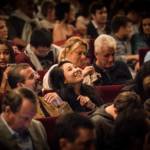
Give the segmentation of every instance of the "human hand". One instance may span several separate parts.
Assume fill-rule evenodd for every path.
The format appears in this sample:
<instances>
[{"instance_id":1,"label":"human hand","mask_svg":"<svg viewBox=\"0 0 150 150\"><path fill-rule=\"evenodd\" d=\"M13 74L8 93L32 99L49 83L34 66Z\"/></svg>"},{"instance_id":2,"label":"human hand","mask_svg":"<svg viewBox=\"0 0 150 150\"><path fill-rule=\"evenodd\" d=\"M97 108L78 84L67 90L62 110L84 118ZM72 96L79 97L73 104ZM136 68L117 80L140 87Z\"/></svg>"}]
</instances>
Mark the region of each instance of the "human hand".
<instances>
[{"instance_id":1,"label":"human hand","mask_svg":"<svg viewBox=\"0 0 150 150\"><path fill-rule=\"evenodd\" d=\"M48 104L52 104L56 106L60 106L63 102L63 101L60 97L56 92L51 92L47 93L44 97L44 99Z\"/></svg>"},{"instance_id":2,"label":"human hand","mask_svg":"<svg viewBox=\"0 0 150 150\"><path fill-rule=\"evenodd\" d=\"M88 75L90 75L94 73L95 71L94 67L92 66L86 66L82 71L84 77Z\"/></svg>"},{"instance_id":3,"label":"human hand","mask_svg":"<svg viewBox=\"0 0 150 150\"><path fill-rule=\"evenodd\" d=\"M83 106L87 107L87 108L91 109L95 108L95 104L91 101L89 97L80 95L77 97L77 101L78 99L80 101L80 105Z\"/></svg>"}]
</instances>

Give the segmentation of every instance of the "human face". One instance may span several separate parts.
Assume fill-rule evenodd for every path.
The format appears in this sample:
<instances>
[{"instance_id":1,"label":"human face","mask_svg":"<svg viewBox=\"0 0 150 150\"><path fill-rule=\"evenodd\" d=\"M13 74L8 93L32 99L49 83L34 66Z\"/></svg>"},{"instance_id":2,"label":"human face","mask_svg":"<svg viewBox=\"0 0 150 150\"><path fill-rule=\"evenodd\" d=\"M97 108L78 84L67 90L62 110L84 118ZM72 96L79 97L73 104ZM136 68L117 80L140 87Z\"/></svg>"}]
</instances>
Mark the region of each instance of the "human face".
<instances>
[{"instance_id":1,"label":"human face","mask_svg":"<svg viewBox=\"0 0 150 150\"><path fill-rule=\"evenodd\" d=\"M143 31L145 34L150 35L150 18L146 18L144 19L143 19L142 23Z\"/></svg>"},{"instance_id":2,"label":"human face","mask_svg":"<svg viewBox=\"0 0 150 150\"><path fill-rule=\"evenodd\" d=\"M131 22L128 22L126 26L122 26L121 29L121 33L122 31L123 38L130 38L131 34L132 36L133 30L133 26Z\"/></svg>"},{"instance_id":3,"label":"human face","mask_svg":"<svg viewBox=\"0 0 150 150\"><path fill-rule=\"evenodd\" d=\"M75 47L74 49L74 46L76 47L76 44L79 44L77 43L72 47L73 50L72 50L68 53L66 57L67 57L67 60L71 61L73 64L79 67L82 66L83 59L84 61L86 57L85 55L86 51L86 46L82 44L78 45L76 49Z\"/></svg>"},{"instance_id":4,"label":"human face","mask_svg":"<svg viewBox=\"0 0 150 150\"><path fill-rule=\"evenodd\" d=\"M74 21L75 19L75 12L76 14L75 9L71 4L70 9L70 10L68 14L68 22L70 23Z\"/></svg>"},{"instance_id":5,"label":"human face","mask_svg":"<svg viewBox=\"0 0 150 150\"><path fill-rule=\"evenodd\" d=\"M28 128L30 124L32 119L36 112L36 105L29 101L29 100L25 98L24 97L20 108L18 112L13 113L11 110L9 116L9 121L7 121L11 124L10 125L12 128L13 129L17 131L21 131L26 129Z\"/></svg>"},{"instance_id":6,"label":"human face","mask_svg":"<svg viewBox=\"0 0 150 150\"><path fill-rule=\"evenodd\" d=\"M65 83L72 84L74 84L82 82L83 80L82 70L80 68L76 67L71 63L67 63L63 64L62 68L64 73L65 81Z\"/></svg>"},{"instance_id":7,"label":"human face","mask_svg":"<svg viewBox=\"0 0 150 150\"><path fill-rule=\"evenodd\" d=\"M102 24L106 24L107 20L107 16L108 16L107 12L107 8L105 7L101 8L103 9L97 10L95 11L97 12L93 15L93 19L97 22L96 23L100 25Z\"/></svg>"},{"instance_id":8,"label":"human face","mask_svg":"<svg viewBox=\"0 0 150 150\"><path fill-rule=\"evenodd\" d=\"M10 57L9 51L7 46L4 44L0 44L0 68L6 68L7 65L9 61Z\"/></svg>"},{"instance_id":9,"label":"human face","mask_svg":"<svg viewBox=\"0 0 150 150\"><path fill-rule=\"evenodd\" d=\"M63 148L66 150L95 150L94 139L95 141L95 133L93 129L81 128L79 128L78 131L78 137L76 138L74 142L68 142L67 147Z\"/></svg>"},{"instance_id":10,"label":"human face","mask_svg":"<svg viewBox=\"0 0 150 150\"><path fill-rule=\"evenodd\" d=\"M113 66L114 62L114 52L115 54L114 49L110 48L106 46L107 47L103 47L103 50L101 50L98 52L97 52L95 56L96 56L96 64L102 68L109 68Z\"/></svg>"},{"instance_id":11,"label":"human face","mask_svg":"<svg viewBox=\"0 0 150 150\"><path fill-rule=\"evenodd\" d=\"M37 89L39 76L37 72L36 72L30 67L29 67L25 69L22 69L20 73L25 79L24 83L22 83L23 87L25 87L29 88L33 90L36 90Z\"/></svg>"},{"instance_id":12,"label":"human face","mask_svg":"<svg viewBox=\"0 0 150 150\"><path fill-rule=\"evenodd\" d=\"M6 24L4 20L0 20L0 39L7 39L8 37L8 30Z\"/></svg>"},{"instance_id":13,"label":"human face","mask_svg":"<svg viewBox=\"0 0 150 150\"><path fill-rule=\"evenodd\" d=\"M51 48L47 47L40 46L35 49L33 49L34 53L38 56L41 57L43 57L47 56L50 51L50 49Z\"/></svg>"}]
</instances>

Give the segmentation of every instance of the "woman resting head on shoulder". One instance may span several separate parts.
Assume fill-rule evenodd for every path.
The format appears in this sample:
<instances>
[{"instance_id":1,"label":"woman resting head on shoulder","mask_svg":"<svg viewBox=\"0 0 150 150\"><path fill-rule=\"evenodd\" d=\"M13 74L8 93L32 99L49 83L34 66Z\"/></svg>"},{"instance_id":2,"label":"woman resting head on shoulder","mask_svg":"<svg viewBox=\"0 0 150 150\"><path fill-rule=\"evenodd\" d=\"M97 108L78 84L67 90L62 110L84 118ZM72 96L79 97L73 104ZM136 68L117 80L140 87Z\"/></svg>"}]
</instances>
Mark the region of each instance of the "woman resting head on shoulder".
<instances>
[{"instance_id":1,"label":"woman resting head on shoulder","mask_svg":"<svg viewBox=\"0 0 150 150\"><path fill-rule=\"evenodd\" d=\"M101 103L101 102L99 103L95 95L93 88L82 83L84 78L83 76L82 69L76 66L72 63L71 62L66 60L61 62L56 66L52 69L49 75L49 80L52 88L61 98L69 103L73 110L79 112L83 112L90 111L96 108L96 106L100 105Z\"/></svg>"}]
</instances>

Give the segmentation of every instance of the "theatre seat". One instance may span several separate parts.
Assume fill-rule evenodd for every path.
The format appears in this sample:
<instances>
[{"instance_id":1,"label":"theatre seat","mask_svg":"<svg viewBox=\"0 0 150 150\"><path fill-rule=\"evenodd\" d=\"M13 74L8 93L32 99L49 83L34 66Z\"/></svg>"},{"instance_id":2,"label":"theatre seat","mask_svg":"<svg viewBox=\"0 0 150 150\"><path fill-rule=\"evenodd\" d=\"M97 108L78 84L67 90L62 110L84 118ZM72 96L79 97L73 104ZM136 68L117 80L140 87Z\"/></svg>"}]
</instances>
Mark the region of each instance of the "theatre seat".
<instances>
[{"instance_id":1,"label":"theatre seat","mask_svg":"<svg viewBox=\"0 0 150 150\"><path fill-rule=\"evenodd\" d=\"M142 48L138 50L139 58L139 63L141 67L144 61L144 58L146 54L150 49L148 48Z\"/></svg>"},{"instance_id":2,"label":"theatre seat","mask_svg":"<svg viewBox=\"0 0 150 150\"><path fill-rule=\"evenodd\" d=\"M48 142L48 143L51 148L50 144L51 146L52 139L55 133L54 132L55 125L57 117L47 117L43 118L39 118L36 120L39 120L43 125L46 131Z\"/></svg>"},{"instance_id":3,"label":"theatre seat","mask_svg":"<svg viewBox=\"0 0 150 150\"><path fill-rule=\"evenodd\" d=\"M40 70L38 71L37 71L39 75L40 78L38 79L41 81L43 81L43 78L45 74L47 71L48 70Z\"/></svg>"},{"instance_id":4,"label":"theatre seat","mask_svg":"<svg viewBox=\"0 0 150 150\"><path fill-rule=\"evenodd\" d=\"M96 92L99 98L100 97L103 99L104 103L111 102L113 101L116 96L117 96L124 85L122 84L120 85L102 85L96 86L94 87Z\"/></svg>"}]
</instances>

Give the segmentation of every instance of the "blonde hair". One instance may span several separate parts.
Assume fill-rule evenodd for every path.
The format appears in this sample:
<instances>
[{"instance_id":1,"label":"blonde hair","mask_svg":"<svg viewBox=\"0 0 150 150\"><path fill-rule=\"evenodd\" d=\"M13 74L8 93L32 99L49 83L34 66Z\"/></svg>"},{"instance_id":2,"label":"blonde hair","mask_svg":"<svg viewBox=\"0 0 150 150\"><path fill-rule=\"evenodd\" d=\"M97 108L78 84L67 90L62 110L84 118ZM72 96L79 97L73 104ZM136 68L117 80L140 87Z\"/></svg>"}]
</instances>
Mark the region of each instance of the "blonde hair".
<instances>
[{"instance_id":1,"label":"blonde hair","mask_svg":"<svg viewBox=\"0 0 150 150\"><path fill-rule=\"evenodd\" d=\"M115 50L117 45L116 44L116 40L111 36L106 34L102 34L96 38L94 44L94 49L95 53L99 53L104 47L108 47L114 49Z\"/></svg>"},{"instance_id":2,"label":"blonde hair","mask_svg":"<svg viewBox=\"0 0 150 150\"><path fill-rule=\"evenodd\" d=\"M59 63L61 61L66 60L66 58L67 54L72 52L76 50L80 45L85 45L88 50L88 44L85 40L80 38L81 37L75 36L74 36L70 38L65 42L64 47L60 52L58 58Z\"/></svg>"}]
</instances>

